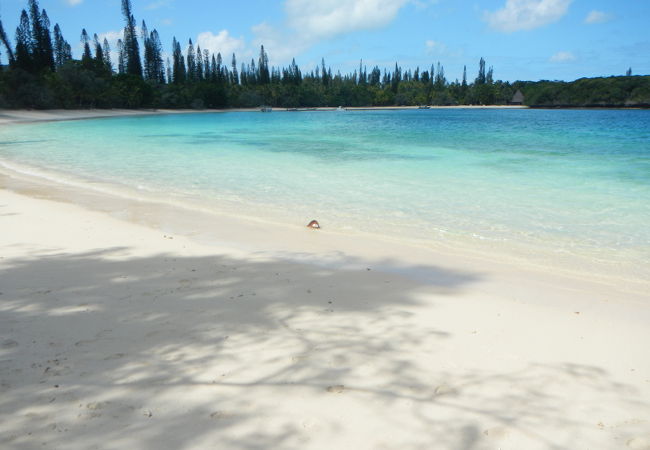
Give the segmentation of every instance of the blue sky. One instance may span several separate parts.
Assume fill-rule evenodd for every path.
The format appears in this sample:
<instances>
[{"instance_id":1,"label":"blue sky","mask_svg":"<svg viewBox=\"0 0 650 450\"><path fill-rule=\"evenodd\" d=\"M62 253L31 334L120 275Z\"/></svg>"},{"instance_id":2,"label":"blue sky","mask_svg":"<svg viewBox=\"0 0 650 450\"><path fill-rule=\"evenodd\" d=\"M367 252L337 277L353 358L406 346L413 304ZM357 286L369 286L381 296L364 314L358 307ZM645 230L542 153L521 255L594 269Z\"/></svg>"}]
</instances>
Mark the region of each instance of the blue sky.
<instances>
[{"instance_id":1,"label":"blue sky","mask_svg":"<svg viewBox=\"0 0 650 450\"><path fill-rule=\"evenodd\" d=\"M264 44L272 64L288 64L293 56L302 68L313 68L323 57L333 70L350 71L357 67L361 58L369 68L375 65L390 68L397 62L402 66L427 68L433 63L442 62L448 79L462 78L463 65L467 65L468 79L476 76L479 57L485 57L488 66L494 66L494 78L511 81L548 79L571 80L582 77L620 75L630 66L635 74L650 74L650 0L356 0L236 0L226 1L204 0L132 0L136 21L145 20L149 29L157 29L168 53L173 35L185 44L189 38L214 52L230 55L235 52L240 63L258 55L260 44ZM119 0L40 0L41 7L46 9L53 24L59 23L65 36L79 57L78 39L82 28L115 42L123 25ZM20 10L27 6L27 0L5 0L0 3L0 17L12 41Z\"/></svg>"}]
</instances>

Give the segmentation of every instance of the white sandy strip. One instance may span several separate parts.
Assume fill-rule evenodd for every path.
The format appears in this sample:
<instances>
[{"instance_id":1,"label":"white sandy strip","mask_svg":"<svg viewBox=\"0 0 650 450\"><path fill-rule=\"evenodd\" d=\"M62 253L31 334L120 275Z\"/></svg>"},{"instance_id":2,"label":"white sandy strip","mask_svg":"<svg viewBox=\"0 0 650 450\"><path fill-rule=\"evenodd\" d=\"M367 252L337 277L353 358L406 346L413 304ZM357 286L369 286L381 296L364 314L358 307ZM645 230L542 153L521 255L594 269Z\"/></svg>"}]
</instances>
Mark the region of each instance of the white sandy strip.
<instances>
[{"instance_id":1,"label":"white sandy strip","mask_svg":"<svg viewBox=\"0 0 650 450\"><path fill-rule=\"evenodd\" d=\"M409 273L428 274L425 282L376 269L369 258L343 269L331 269L208 246L76 206L0 190L0 444L2 449L254 449L650 449L650 304L643 298L564 279L484 267L481 271L456 264L419 264ZM300 229L301 238L325 234Z\"/></svg>"},{"instance_id":2,"label":"white sandy strip","mask_svg":"<svg viewBox=\"0 0 650 450\"><path fill-rule=\"evenodd\" d=\"M245 111L258 112L261 108L235 108L233 109L211 109L195 110L187 109L183 110L155 109L94 109L72 110L0 110L0 125L5 125L15 123L74 120L114 117L171 114L203 113L226 112L240 112ZM486 106L472 105L462 105L460 106L431 106L430 109L525 109L527 106L505 105L490 105ZM346 110L398 110L419 109L417 106L399 107L346 107ZM336 107L320 107L318 108L300 108L300 110L310 110L329 111L336 110ZM288 110L285 108L277 108L273 111L281 112Z\"/></svg>"}]
</instances>

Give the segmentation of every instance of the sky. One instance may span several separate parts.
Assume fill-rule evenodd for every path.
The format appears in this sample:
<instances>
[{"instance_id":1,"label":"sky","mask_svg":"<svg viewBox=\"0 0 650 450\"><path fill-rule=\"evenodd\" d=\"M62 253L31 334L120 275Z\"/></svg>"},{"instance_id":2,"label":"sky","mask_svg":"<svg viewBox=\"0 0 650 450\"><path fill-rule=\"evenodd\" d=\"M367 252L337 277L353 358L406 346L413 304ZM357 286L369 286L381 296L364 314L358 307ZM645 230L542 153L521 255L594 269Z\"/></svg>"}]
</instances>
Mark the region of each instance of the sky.
<instances>
[{"instance_id":1,"label":"sky","mask_svg":"<svg viewBox=\"0 0 650 450\"><path fill-rule=\"evenodd\" d=\"M650 75L650 0L260 0L132 0L134 17L139 24L144 19L150 31L155 28L159 33L166 53L170 53L173 36L186 45L189 39L212 52L221 52L228 63L234 51L239 63L258 57L260 45L264 45L272 65L286 65L294 58L302 70L311 70L324 59L333 71L350 72L359 67L360 59L370 69L374 66L391 69L397 63L404 68L428 68L439 61L443 66L448 80L460 79L466 64L469 81L476 77L479 59L483 57L494 70L494 78L506 81L525 80L572 80L583 77L623 75L629 67L635 75ZM113 48L124 24L119 0L40 0L40 7L46 9L52 25L59 24L76 57L81 53L79 38L82 29L108 38ZM0 18L12 42L21 9L27 7L27 0L0 0Z\"/></svg>"}]
</instances>

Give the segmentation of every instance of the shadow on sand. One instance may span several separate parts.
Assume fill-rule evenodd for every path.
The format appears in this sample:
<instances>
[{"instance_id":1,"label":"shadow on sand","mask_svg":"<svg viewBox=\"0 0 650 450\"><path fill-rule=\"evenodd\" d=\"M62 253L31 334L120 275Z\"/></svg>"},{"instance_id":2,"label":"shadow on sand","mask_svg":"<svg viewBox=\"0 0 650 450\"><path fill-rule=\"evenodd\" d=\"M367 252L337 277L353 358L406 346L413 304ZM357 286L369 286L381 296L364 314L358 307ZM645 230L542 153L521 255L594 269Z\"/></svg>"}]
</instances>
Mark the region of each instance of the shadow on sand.
<instances>
[{"instance_id":1,"label":"shadow on sand","mask_svg":"<svg viewBox=\"0 0 650 450\"><path fill-rule=\"evenodd\" d=\"M453 337L441 322L425 323L417 313L422 308L435 308L436 300L448 299L480 279L479 274L446 272L435 267L424 268L440 283L423 287L401 277L368 270L332 270L288 262L239 260L223 256L201 257L158 256L125 258L130 249L116 248L84 254L58 254L6 262L0 268L0 443L3 448L235 448L240 449L323 448L407 448L472 449L492 448L510 433L525 433L540 448L579 448L581 429L595 424L573 423L563 415L576 399L558 397L549 386L570 383L580 390L612 392L633 404L634 390L610 380L605 372L595 367L531 365L510 373L485 373L445 365L445 361L436 361L438 348ZM536 431L541 423L570 430L561 445Z\"/></svg>"}]
</instances>

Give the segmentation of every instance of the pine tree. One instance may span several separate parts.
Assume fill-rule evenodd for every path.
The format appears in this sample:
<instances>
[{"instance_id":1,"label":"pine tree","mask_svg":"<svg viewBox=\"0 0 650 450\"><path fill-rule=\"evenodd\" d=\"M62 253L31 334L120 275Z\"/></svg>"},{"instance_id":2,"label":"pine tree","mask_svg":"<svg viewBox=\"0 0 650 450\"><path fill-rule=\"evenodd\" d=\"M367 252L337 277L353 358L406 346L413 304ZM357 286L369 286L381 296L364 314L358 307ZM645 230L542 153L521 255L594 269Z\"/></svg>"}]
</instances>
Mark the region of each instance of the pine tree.
<instances>
[{"instance_id":1,"label":"pine tree","mask_svg":"<svg viewBox=\"0 0 650 450\"><path fill-rule=\"evenodd\" d=\"M10 66L13 66L15 62L14 53L10 42L2 24L2 22L0 19L0 41L5 48L7 53Z\"/></svg>"},{"instance_id":2,"label":"pine tree","mask_svg":"<svg viewBox=\"0 0 650 450\"><path fill-rule=\"evenodd\" d=\"M28 7L31 25L31 49L32 69L36 72L40 71L41 69L45 67L43 59L43 51L44 51L42 39L43 39L43 28L39 6L37 0L28 0Z\"/></svg>"},{"instance_id":3,"label":"pine tree","mask_svg":"<svg viewBox=\"0 0 650 450\"><path fill-rule=\"evenodd\" d=\"M143 19L141 27L141 35L143 42L143 75L144 79L149 80L155 79L154 63L153 59L154 59L152 44L145 21Z\"/></svg>"},{"instance_id":4,"label":"pine tree","mask_svg":"<svg viewBox=\"0 0 650 450\"><path fill-rule=\"evenodd\" d=\"M190 38L187 53L187 77L188 81L192 82L196 80L196 65L194 47L191 39Z\"/></svg>"},{"instance_id":5,"label":"pine tree","mask_svg":"<svg viewBox=\"0 0 650 450\"><path fill-rule=\"evenodd\" d=\"M263 44L260 49L260 53L259 57L258 66L259 73L258 78L260 84L269 84L270 80L269 64L268 57L267 52L266 54Z\"/></svg>"},{"instance_id":6,"label":"pine tree","mask_svg":"<svg viewBox=\"0 0 650 450\"><path fill-rule=\"evenodd\" d=\"M468 89L467 76L466 66L464 64L463 71L463 76L461 85L460 90L460 94L462 102L465 102L466 97Z\"/></svg>"},{"instance_id":7,"label":"pine tree","mask_svg":"<svg viewBox=\"0 0 650 450\"><path fill-rule=\"evenodd\" d=\"M395 67L395 68L391 77L391 90L396 93L398 90L399 84L402 78L401 69L396 62Z\"/></svg>"},{"instance_id":8,"label":"pine tree","mask_svg":"<svg viewBox=\"0 0 650 450\"><path fill-rule=\"evenodd\" d=\"M378 66L375 66L371 72L369 79L369 84L373 86L375 86L379 84L381 80L381 72Z\"/></svg>"},{"instance_id":9,"label":"pine tree","mask_svg":"<svg viewBox=\"0 0 650 450\"><path fill-rule=\"evenodd\" d=\"M479 63L479 70L478 75L475 81L475 84L481 85L486 83L485 61L481 56Z\"/></svg>"},{"instance_id":10,"label":"pine tree","mask_svg":"<svg viewBox=\"0 0 650 450\"><path fill-rule=\"evenodd\" d=\"M213 72L211 68L209 50L204 48L203 53L203 61L204 79L207 80L211 80L212 78Z\"/></svg>"},{"instance_id":11,"label":"pine tree","mask_svg":"<svg viewBox=\"0 0 650 450\"><path fill-rule=\"evenodd\" d=\"M95 50L95 60L99 66L105 65L105 58L103 53L103 49L100 43L98 35L95 33L93 37L93 41Z\"/></svg>"},{"instance_id":12,"label":"pine tree","mask_svg":"<svg viewBox=\"0 0 650 450\"><path fill-rule=\"evenodd\" d=\"M135 19L131 12L132 8L130 0L122 0L122 11L126 24L124 31L123 51L125 56L125 73L137 76L142 78L142 64L140 58L139 46L136 31Z\"/></svg>"},{"instance_id":13,"label":"pine tree","mask_svg":"<svg viewBox=\"0 0 650 450\"><path fill-rule=\"evenodd\" d=\"M45 9L43 9L41 14L43 25L43 37L44 59L46 66L53 70L55 69L54 59L53 48L52 40L50 30L50 22L49 18Z\"/></svg>"},{"instance_id":14,"label":"pine tree","mask_svg":"<svg viewBox=\"0 0 650 450\"><path fill-rule=\"evenodd\" d=\"M173 64L172 73L173 83L178 84L184 83L186 80L186 70L185 61L181 49L180 44L174 37L172 45L173 49Z\"/></svg>"},{"instance_id":15,"label":"pine tree","mask_svg":"<svg viewBox=\"0 0 650 450\"><path fill-rule=\"evenodd\" d=\"M437 67L434 85L436 90L441 91L445 88L447 82L445 76L444 71L444 67L440 64L442 63L438 62Z\"/></svg>"},{"instance_id":16,"label":"pine tree","mask_svg":"<svg viewBox=\"0 0 650 450\"><path fill-rule=\"evenodd\" d=\"M34 66L32 56L33 43L32 43L28 13L23 8L21 15L19 25L16 30L15 67L28 71L32 71Z\"/></svg>"},{"instance_id":17,"label":"pine tree","mask_svg":"<svg viewBox=\"0 0 650 450\"><path fill-rule=\"evenodd\" d=\"M237 63L235 53L233 53L231 63L232 67L232 71L231 75L232 81L231 81L233 85L238 85L239 83L239 78L237 68Z\"/></svg>"},{"instance_id":18,"label":"pine tree","mask_svg":"<svg viewBox=\"0 0 650 450\"><path fill-rule=\"evenodd\" d=\"M67 43L63 37L59 25L55 23L54 30L54 53L55 65L57 68L62 66L67 60L72 59L67 57L68 56L66 50Z\"/></svg>"},{"instance_id":19,"label":"pine tree","mask_svg":"<svg viewBox=\"0 0 650 450\"><path fill-rule=\"evenodd\" d=\"M198 81L204 80L203 79L203 67L202 52L200 47L201 46L197 44L196 57L196 77Z\"/></svg>"},{"instance_id":20,"label":"pine tree","mask_svg":"<svg viewBox=\"0 0 650 450\"><path fill-rule=\"evenodd\" d=\"M118 39L117 43L118 53L118 74L125 74L126 72L127 58L124 43L121 39Z\"/></svg>"},{"instance_id":21,"label":"pine tree","mask_svg":"<svg viewBox=\"0 0 650 450\"><path fill-rule=\"evenodd\" d=\"M110 46L108 41L107 38L104 38L103 43L103 50L104 60L107 70L111 73L113 72L113 68L110 54L111 52Z\"/></svg>"},{"instance_id":22,"label":"pine tree","mask_svg":"<svg viewBox=\"0 0 650 450\"><path fill-rule=\"evenodd\" d=\"M322 83L324 86L328 86L329 85L328 72L326 68L324 58L322 58L321 65L322 69L321 71Z\"/></svg>"},{"instance_id":23,"label":"pine tree","mask_svg":"<svg viewBox=\"0 0 650 450\"><path fill-rule=\"evenodd\" d=\"M216 56L215 65L216 81L222 85L225 81L225 76L222 57L219 51Z\"/></svg>"},{"instance_id":24,"label":"pine tree","mask_svg":"<svg viewBox=\"0 0 650 450\"><path fill-rule=\"evenodd\" d=\"M83 44L83 52L81 60L83 66L87 69L93 69L93 60L91 51L89 43L90 39L85 29L82 29L81 40Z\"/></svg>"},{"instance_id":25,"label":"pine tree","mask_svg":"<svg viewBox=\"0 0 650 450\"><path fill-rule=\"evenodd\" d=\"M144 46L144 78L147 80L159 83L165 83L165 70L162 55L162 45L157 30L154 29L150 34L144 21L142 23L142 35Z\"/></svg>"},{"instance_id":26,"label":"pine tree","mask_svg":"<svg viewBox=\"0 0 650 450\"><path fill-rule=\"evenodd\" d=\"M248 73L247 75L248 83L251 84L255 85L259 83L259 74L256 68L255 62L252 58L251 61L249 68L248 66Z\"/></svg>"},{"instance_id":27,"label":"pine tree","mask_svg":"<svg viewBox=\"0 0 650 450\"><path fill-rule=\"evenodd\" d=\"M150 43L152 50L153 67L153 71L155 74L155 79L158 83L165 84L165 70L163 58L163 50L159 35L155 28L150 34Z\"/></svg>"}]
</instances>

